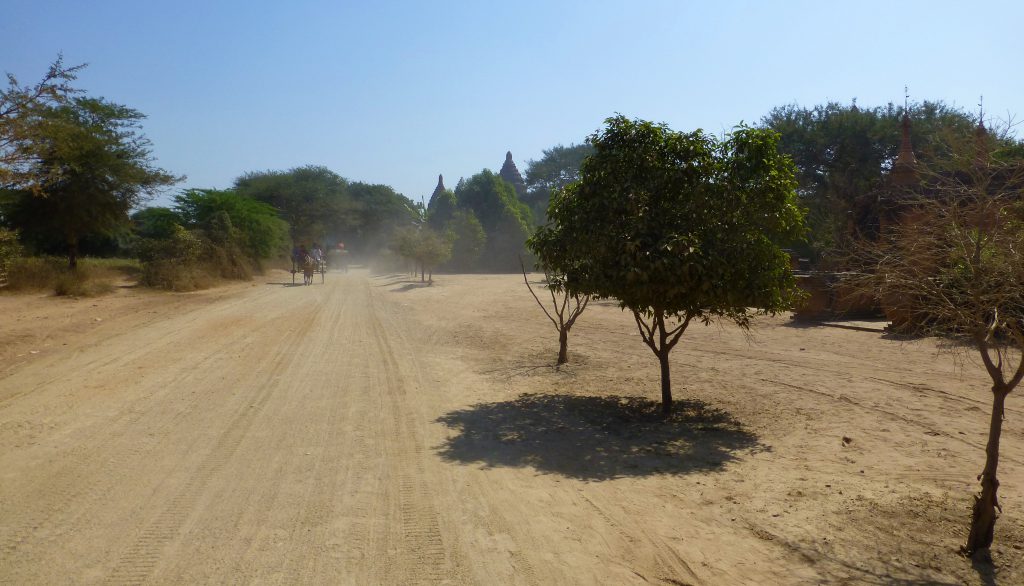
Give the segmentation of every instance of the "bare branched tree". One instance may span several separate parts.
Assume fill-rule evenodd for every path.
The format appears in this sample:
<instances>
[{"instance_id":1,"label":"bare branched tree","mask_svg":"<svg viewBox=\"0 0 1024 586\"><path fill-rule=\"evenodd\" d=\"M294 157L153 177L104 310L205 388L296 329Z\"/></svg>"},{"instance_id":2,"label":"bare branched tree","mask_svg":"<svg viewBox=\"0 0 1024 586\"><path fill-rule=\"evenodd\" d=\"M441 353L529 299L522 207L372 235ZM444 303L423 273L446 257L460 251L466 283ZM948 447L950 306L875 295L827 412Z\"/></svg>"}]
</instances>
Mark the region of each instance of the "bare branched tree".
<instances>
[{"instance_id":1,"label":"bare branched tree","mask_svg":"<svg viewBox=\"0 0 1024 586\"><path fill-rule=\"evenodd\" d=\"M549 312L547 308L534 291L528 279L525 267L520 259L524 281L531 294L559 333L559 351L557 365L565 364L567 360L568 335L570 330L589 303L591 296L570 291L566 286L564 278L545 272L546 286L550 295L553 311Z\"/></svg>"},{"instance_id":2,"label":"bare branched tree","mask_svg":"<svg viewBox=\"0 0 1024 586\"><path fill-rule=\"evenodd\" d=\"M975 148L969 155L954 159L947 169L924 172L920 190L890 199L886 212L893 223L884 225L877 240L860 240L852 245L852 258L858 265L850 278L859 290L874 293L900 328L918 334L960 338L965 343L956 348L977 352L992 382L992 408L984 469L979 476L982 491L975 498L969 536L962 550L969 555L986 555L993 540L995 522L1001 509L997 495L999 446L1006 397L1024 380L1024 166L1016 155L1010 163L982 148Z\"/></svg>"}]
</instances>

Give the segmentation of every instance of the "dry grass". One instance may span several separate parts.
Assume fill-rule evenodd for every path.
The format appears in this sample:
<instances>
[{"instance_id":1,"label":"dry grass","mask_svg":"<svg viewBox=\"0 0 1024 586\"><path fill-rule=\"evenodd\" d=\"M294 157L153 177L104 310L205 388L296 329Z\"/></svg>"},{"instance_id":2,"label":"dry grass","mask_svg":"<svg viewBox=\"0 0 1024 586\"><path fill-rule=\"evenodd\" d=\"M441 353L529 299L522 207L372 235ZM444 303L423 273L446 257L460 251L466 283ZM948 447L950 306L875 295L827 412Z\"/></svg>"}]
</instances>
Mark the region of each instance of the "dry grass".
<instances>
[{"instance_id":1,"label":"dry grass","mask_svg":"<svg viewBox=\"0 0 1024 586\"><path fill-rule=\"evenodd\" d=\"M104 295L113 291L118 283L135 280L142 270L136 260L115 258L111 259L85 258L80 259L78 268L74 270L68 269L66 259L58 257L21 257L13 260L9 268L8 284L2 291L11 293L26 292L53 291L54 295L84 297Z\"/></svg>"}]
</instances>

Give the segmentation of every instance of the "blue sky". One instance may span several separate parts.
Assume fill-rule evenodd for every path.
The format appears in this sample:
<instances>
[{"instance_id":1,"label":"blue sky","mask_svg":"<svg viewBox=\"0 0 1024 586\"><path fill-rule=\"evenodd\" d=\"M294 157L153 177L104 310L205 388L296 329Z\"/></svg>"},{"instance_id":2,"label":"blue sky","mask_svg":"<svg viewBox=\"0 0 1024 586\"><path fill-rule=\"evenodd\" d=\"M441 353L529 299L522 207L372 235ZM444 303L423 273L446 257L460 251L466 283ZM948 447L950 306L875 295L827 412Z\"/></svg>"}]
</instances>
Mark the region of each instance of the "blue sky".
<instances>
[{"instance_id":1,"label":"blue sky","mask_svg":"<svg viewBox=\"0 0 1024 586\"><path fill-rule=\"evenodd\" d=\"M576 1L292 1L286 2L5 0L0 23L0 69L34 82L60 51L68 64L89 63L76 85L95 95L136 108L148 116L144 126L160 167L189 178L179 186L227 188L241 173L319 163L352 180L389 184L414 200L430 193L442 172L449 187L486 167L497 171L510 149L521 171L548 147L581 141L613 113L664 122L681 131L700 127L718 134L742 121L756 122L773 107L793 103L810 106L832 100L871 106L902 101L906 84L913 100L942 100L975 112L979 94L985 96L986 117L1024 116L1024 76L1019 74L1024 53L1024 3L1016 1L932 2Z\"/></svg>"}]
</instances>

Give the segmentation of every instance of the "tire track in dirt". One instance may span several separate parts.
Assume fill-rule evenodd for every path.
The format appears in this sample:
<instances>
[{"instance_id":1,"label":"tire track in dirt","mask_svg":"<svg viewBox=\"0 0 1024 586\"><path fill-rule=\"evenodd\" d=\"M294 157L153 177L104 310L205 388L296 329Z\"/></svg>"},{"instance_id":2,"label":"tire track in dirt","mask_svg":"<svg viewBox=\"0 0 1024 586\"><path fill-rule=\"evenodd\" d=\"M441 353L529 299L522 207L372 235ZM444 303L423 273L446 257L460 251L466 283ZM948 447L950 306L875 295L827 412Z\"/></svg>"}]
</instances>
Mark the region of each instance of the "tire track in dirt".
<instances>
[{"instance_id":1,"label":"tire track in dirt","mask_svg":"<svg viewBox=\"0 0 1024 586\"><path fill-rule=\"evenodd\" d=\"M34 483L22 488L20 493L33 495L29 502L11 500L6 508L17 502L18 508L2 512L9 528L0 545L0 562L15 570L26 557L18 554L23 550L46 551L71 526L88 515L94 505L107 499L113 489L135 474L148 461L160 438L179 424L181 419L201 404L201 397L194 394L184 407L178 406L173 417L154 417L154 413L163 413L165 409L154 405L154 399L180 401L181 397L171 392L141 394L120 407L111 420L56 455L57 460L42 470L53 472L38 477ZM190 369L178 369L164 387L171 390L188 385L190 378L223 360L223 354L245 337L243 332L217 340L217 346ZM140 343L132 344L133 352L116 353L117 358L105 361L105 368L124 371L134 361L145 361L146 352L159 354L163 348L179 344L188 334L179 329L176 336L156 349ZM134 437L145 419L148 434L144 441ZM67 377L63 370L53 379L63 383ZM192 323L200 323L206 320L194 315L188 320ZM237 299L226 306L232 308L243 302ZM93 371L90 376L101 376Z\"/></svg>"},{"instance_id":2,"label":"tire track in dirt","mask_svg":"<svg viewBox=\"0 0 1024 586\"><path fill-rule=\"evenodd\" d=\"M390 583L417 584L461 583L459 567L461 562L455 542L444 539L437 505L434 501L435 489L428 483L424 460L424 444L418 424L421 424L412 412L409 404L412 399L407 392L409 380L397 358L393 343L405 341L400 328L384 323L388 312L379 296L371 294L368 305L371 309L371 332L383 370L388 401L385 406L390 412L388 460L392 474L397 478L398 490L399 542L394 544L401 561L391 568ZM405 365L412 373L418 372L419 366L412 351L401 353L410 363Z\"/></svg>"},{"instance_id":3,"label":"tire track in dirt","mask_svg":"<svg viewBox=\"0 0 1024 586\"><path fill-rule=\"evenodd\" d=\"M213 477L224 468L237 451L249 430L277 389L272 377L256 391L256 398L244 402L237 411L205 458L161 513L148 523L134 543L123 552L106 580L107 584L134 584L144 582L154 570L165 547L178 536L181 527L193 512L204 490ZM287 371L294 367L296 357L287 351L289 344L283 342L278 350L277 359L272 372ZM303 316L301 324L294 332L295 337L311 327L316 315L311 313Z\"/></svg>"},{"instance_id":4,"label":"tire track in dirt","mask_svg":"<svg viewBox=\"0 0 1024 586\"><path fill-rule=\"evenodd\" d=\"M336 287L330 291L335 295L324 303L327 314L319 318L311 339L322 341L321 350L327 358L320 359L311 378L304 383L319 389L329 407L319 414L314 449L320 450L312 475L312 481L296 516L280 582L284 584L308 583L327 578L340 579L345 571L351 571L343 561L353 561L342 552L363 552L369 541L370 504L361 498L349 499L360 482L375 481L380 475L367 475L366 470L372 467L370 447L366 439L371 433L375 418L368 412L374 404L366 394L370 386L355 386L363 395L351 396L334 381L334 376L350 381L371 365L374 357L362 351L342 350L353 333L365 331L365 316L360 315L364 299L343 293ZM337 518L340 506L364 522L350 525L344 535L334 535L327 520ZM375 494L373 490L366 490L363 495ZM338 425L341 421L347 423L343 429ZM320 551L321 555L311 555L311 551Z\"/></svg>"},{"instance_id":5,"label":"tire track in dirt","mask_svg":"<svg viewBox=\"0 0 1024 586\"><path fill-rule=\"evenodd\" d=\"M878 413L904 424L926 430L927 435L939 436L956 441L981 451L985 451L985 445L980 443L969 440L920 422L912 418L878 407L868 405L844 395L836 395L808 387L771 379L762 378L761 381L800 391L826 397L834 401L847 403L861 409ZM1024 462L1006 454L1001 454L1000 460L1021 464Z\"/></svg>"},{"instance_id":6,"label":"tire track in dirt","mask_svg":"<svg viewBox=\"0 0 1024 586\"><path fill-rule=\"evenodd\" d=\"M629 528L646 538L642 545L654 547L653 557L658 570L657 578L665 582L684 583L700 583L699 578L686 561L671 547L662 540L654 537L648 532L639 527L634 526ZM616 520L603 508L581 491L577 491L577 495L581 501L622 538L623 543L633 544L637 541L633 533L626 530L621 522ZM647 582L647 578L632 568L628 568ZM676 576L685 576L685 580L681 580Z\"/></svg>"},{"instance_id":7,"label":"tire track in dirt","mask_svg":"<svg viewBox=\"0 0 1024 586\"><path fill-rule=\"evenodd\" d=\"M125 438L136 432L139 424L152 410L152 395L142 395L122 408L113 419L56 456L59 462L46 468L54 473L40 476L31 486L22 489L24 493L34 495L29 503L20 502L16 510L3 510L3 516L11 523L12 518L20 518L6 534L0 546L4 558L18 560L15 554L26 547L44 548L60 535L60 529L82 516L88 509L88 504L104 499L115 486L136 468L136 463L143 461L154 446L154 440L143 443ZM159 435L176 425L176 419L167 418L149 427L151 436ZM181 371L168 386L175 389L191 376L190 371ZM215 353L196 366L201 368L219 359ZM235 339L227 339L219 348L229 347ZM200 400L197 396L192 402L191 409L199 404ZM63 381L66 374L56 379ZM109 361L114 366L118 361Z\"/></svg>"}]
</instances>

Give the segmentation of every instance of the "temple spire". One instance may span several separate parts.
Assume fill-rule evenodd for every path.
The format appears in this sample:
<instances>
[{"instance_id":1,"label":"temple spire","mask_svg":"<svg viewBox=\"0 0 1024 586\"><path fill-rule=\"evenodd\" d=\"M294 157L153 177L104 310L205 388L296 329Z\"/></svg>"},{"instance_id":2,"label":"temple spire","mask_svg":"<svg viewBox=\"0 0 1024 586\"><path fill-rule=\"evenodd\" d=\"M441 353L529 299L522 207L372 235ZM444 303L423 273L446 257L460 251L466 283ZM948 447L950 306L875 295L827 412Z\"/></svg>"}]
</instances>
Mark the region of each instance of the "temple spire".
<instances>
[{"instance_id":1,"label":"temple spire","mask_svg":"<svg viewBox=\"0 0 1024 586\"><path fill-rule=\"evenodd\" d=\"M909 94L905 86L905 103L901 127L901 136L900 147L892 171L892 182L896 185L912 185L918 182L917 160L912 147L910 132L909 103Z\"/></svg>"},{"instance_id":2,"label":"temple spire","mask_svg":"<svg viewBox=\"0 0 1024 586\"><path fill-rule=\"evenodd\" d=\"M984 124L983 105L983 95L979 99L979 119L978 124L975 130L975 166L980 169L987 166L989 162L988 143L988 132Z\"/></svg>"},{"instance_id":3,"label":"temple spire","mask_svg":"<svg viewBox=\"0 0 1024 586\"><path fill-rule=\"evenodd\" d=\"M499 172L500 177L512 185L515 189L517 195L521 200L526 194L526 185L520 173L513 160L511 151L507 151L504 163Z\"/></svg>"},{"instance_id":4,"label":"temple spire","mask_svg":"<svg viewBox=\"0 0 1024 586\"><path fill-rule=\"evenodd\" d=\"M443 194L446 190L443 181L443 175L439 174L438 179L438 183L429 200L430 204L434 203L439 194Z\"/></svg>"}]
</instances>

